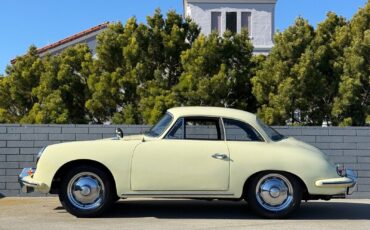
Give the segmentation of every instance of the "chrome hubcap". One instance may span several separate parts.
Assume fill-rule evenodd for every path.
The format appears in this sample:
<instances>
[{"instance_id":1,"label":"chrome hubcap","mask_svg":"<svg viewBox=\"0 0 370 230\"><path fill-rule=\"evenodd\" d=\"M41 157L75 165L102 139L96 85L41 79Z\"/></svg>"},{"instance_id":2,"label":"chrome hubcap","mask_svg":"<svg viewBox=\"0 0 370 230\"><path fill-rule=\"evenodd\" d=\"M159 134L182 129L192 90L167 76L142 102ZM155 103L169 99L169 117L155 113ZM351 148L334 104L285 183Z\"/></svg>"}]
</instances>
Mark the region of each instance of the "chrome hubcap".
<instances>
[{"instance_id":1,"label":"chrome hubcap","mask_svg":"<svg viewBox=\"0 0 370 230\"><path fill-rule=\"evenodd\" d=\"M280 211L285 209L290 206L293 201L293 188L290 182L287 178L282 175L273 173L274 174L268 174L261 178L257 184L256 189L256 197L259 204L264 208L269 211Z\"/></svg>"},{"instance_id":2,"label":"chrome hubcap","mask_svg":"<svg viewBox=\"0 0 370 230\"><path fill-rule=\"evenodd\" d=\"M94 209L98 207L102 204L104 197L105 192L104 185L102 181L96 174L89 172L83 172L76 175L72 178L68 184L67 190L67 194L68 198L72 204L76 207L80 209L87 210Z\"/></svg>"}]
</instances>

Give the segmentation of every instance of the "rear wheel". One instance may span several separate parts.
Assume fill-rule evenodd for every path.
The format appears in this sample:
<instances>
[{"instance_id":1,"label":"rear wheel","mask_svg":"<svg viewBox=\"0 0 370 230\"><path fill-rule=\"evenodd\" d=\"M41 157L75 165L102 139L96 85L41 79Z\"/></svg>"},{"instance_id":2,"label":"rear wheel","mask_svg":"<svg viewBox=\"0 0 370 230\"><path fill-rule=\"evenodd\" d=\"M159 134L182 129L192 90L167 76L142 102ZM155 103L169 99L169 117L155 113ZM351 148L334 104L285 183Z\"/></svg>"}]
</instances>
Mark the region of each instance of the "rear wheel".
<instances>
[{"instance_id":1,"label":"rear wheel","mask_svg":"<svg viewBox=\"0 0 370 230\"><path fill-rule=\"evenodd\" d=\"M247 189L247 201L251 208L258 213L258 214L268 218L282 218L287 216L299 207L301 202L302 196L301 188L299 183L296 178L289 174L277 172L270 173L266 173L260 174L253 178Z\"/></svg>"},{"instance_id":2,"label":"rear wheel","mask_svg":"<svg viewBox=\"0 0 370 230\"><path fill-rule=\"evenodd\" d=\"M61 203L66 210L77 217L93 217L102 214L111 204L114 198L114 194L112 183L107 173L99 168L88 166L81 166L71 169L62 181L59 196Z\"/></svg>"}]
</instances>

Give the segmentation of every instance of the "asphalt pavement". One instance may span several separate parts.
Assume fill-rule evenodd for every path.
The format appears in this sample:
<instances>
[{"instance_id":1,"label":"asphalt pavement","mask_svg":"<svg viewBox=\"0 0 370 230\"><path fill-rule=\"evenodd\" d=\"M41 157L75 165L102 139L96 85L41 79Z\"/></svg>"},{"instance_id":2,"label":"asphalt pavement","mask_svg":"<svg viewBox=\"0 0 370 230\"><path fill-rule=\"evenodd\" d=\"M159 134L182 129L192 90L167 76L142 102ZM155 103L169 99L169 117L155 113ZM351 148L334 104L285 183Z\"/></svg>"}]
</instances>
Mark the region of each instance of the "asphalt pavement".
<instances>
[{"instance_id":1,"label":"asphalt pavement","mask_svg":"<svg viewBox=\"0 0 370 230\"><path fill-rule=\"evenodd\" d=\"M303 202L301 208L288 219L278 220L263 219L253 213L244 202L218 201L180 200L150 199L134 199L122 200L113 205L110 211L100 218L82 219L76 218L65 211L61 206L58 199L54 197L44 197L40 198L0 198L0 229L36 229L40 230L77 229L148 229L152 230L179 229L256 229L260 230L285 229L297 229L301 230L310 229L357 229L370 229L370 200L343 200Z\"/></svg>"}]
</instances>

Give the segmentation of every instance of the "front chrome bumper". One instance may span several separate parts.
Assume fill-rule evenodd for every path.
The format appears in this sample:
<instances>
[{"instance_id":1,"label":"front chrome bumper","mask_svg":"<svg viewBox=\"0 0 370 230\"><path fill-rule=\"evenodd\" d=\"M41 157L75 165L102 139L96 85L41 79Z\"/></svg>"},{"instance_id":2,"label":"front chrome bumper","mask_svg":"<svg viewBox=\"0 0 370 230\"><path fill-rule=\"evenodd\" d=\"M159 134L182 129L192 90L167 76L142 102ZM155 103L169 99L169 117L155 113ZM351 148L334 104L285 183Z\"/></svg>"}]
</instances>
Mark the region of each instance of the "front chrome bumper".
<instances>
[{"instance_id":1,"label":"front chrome bumper","mask_svg":"<svg viewBox=\"0 0 370 230\"><path fill-rule=\"evenodd\" d=\"M39 184L31 182L30 181L29 179L32 179L32 177L36 169L34 168L24 168L18 177L18 181L21 187L21 191L25 193L29 193L34 192L37 187L39 186Z\"/></svg>"},{"instance_id":2,"label":"front chrome bumper","mask_svg":"<svg viewBox=\"0 0 370 230\"><path fill-rule=\"evenodd\" d=\"M346 168L345 173L342 177L336 178L325 179L316 181L315 184L318 187L329 187L346 188L346 195L350 195L356 190L357 182L358 178L354 171Z\"/></svg>"}]
</instances>

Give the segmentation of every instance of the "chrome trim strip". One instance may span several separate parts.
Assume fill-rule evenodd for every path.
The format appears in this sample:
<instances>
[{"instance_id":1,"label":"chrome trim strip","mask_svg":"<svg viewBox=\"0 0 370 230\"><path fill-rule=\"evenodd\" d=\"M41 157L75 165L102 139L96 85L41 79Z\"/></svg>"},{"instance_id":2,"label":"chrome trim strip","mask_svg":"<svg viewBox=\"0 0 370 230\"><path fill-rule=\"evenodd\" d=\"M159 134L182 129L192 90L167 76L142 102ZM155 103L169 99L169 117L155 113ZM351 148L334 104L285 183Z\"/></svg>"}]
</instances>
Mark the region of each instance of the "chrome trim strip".
<instances>
[{"instance_id":1,"label":"chrome trim strip","mask_svg":"<svg viewBox=\"0 0 370 230\"><path fill-rule=\"evenodd\" d=\"M353 180L349 182L334 182L336 181L330 182L322 182L322 185L348 185L350 186L354 184L355 183Z\"/></svg>"},{"instance_id":2,"label":"chrome trim strip","mask_svg":"<svg viewBox=\"0 0 370 230\"><path fill-rule=\"evenodd\" d=\"M225 141L227 141L226 135L226 131L224 123L223 117L220 117L220 121L222 126L224 136L223 134L224 138L222 139Z\"/></svg>"},{"instance_id":3,"label":"chrome trim strip","mask_svg":"<svg viewBox=\"0 0 370 230\"><path fill-rule=\"evenodd\" d=\"M209 195L214 196L212 195L218 196L220 195L225 196L223 195L231 196L235 194L233 193L226 193L226 191L222 192L223 191L179 191L181 190L173 191L157 191L151 190L149 191L139 190L137 191L136 191L124 193L124 195L176 195Z\"/></svg>"},{"instance_id":4,"label":"chrome trim strip","mask_svg":"<svg viewBox=\"0 0 370 230\"><path fill-rule=\"evenodd\" d=\"M26 182L28 181L21 180L22 183L28 187L32 187L35 188L39 185L35 183Z\"/></svg>"},{"instance_id":5,"label":"chrome trim strip","mask_svg":"<svg viewBox=\"0 0 370 230\"><path fill-rule=\"evenodd\" d=\"M218 194L210 193L212 194L202 193L155 193L157 192L151 193L134 193L130 192L132 193L124 193L120 195L125 196L177 196L175 197L180 196L234 196L234 194L232 193L223 194L223 193Z\"/></svg>"}]
</instances>

